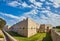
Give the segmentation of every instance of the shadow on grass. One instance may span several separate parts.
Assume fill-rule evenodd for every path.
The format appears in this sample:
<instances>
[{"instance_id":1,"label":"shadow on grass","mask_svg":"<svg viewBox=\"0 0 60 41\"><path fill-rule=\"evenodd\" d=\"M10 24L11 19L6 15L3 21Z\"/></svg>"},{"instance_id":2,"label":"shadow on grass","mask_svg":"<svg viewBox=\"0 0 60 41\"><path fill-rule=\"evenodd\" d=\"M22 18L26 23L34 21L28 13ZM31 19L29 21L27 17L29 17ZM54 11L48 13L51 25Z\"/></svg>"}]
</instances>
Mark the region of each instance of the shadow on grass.
<instances>
[{"instance_id":1,"label":"shadow on grass","mask_svg":"<svg viewBox=\"0 0 60 41\"><path fill-rule=\"evenodd\" d=\"M13 37L20 37L21 39L23 38L26 39L24 41L26 40L27 41L28 40L28 41L34 41L38 39L40 39L38 37L40 37L40 35L43 35L44 36L44 34L42 33L41 34L39 33L39 34L37 34L29 38L27 38L18 34L16 32L8 32L11 36L13 36ZM52 41L50 33L46 33L46 36L43 38L43 40L41 40L41 41ZM32 37L34 37L32 38ZM37 36L36 36L37 35ZM39 41L40 41L40 40Z\"/></svg>"},{"instance_id":2,"label":"shadow on grass","mask_svg":"<svg viewBox=\"0 0 60 41\"><path fill-rule=\"evenodd\" d=\"M52 33L46 33L46 37L44 37L42 41L52 41L51 34Z\"/></svg>"},{"instance_id":3,"label":"shadow on grass","mask_svg":"<svg viewBox=\"0 0 60 41\"><path fill-rule=\"evenodd\" d=\"M15 32L10 32L12 31L8 32L11 36L16 37L25 37L21 35L20 35Z\"/></svg>"}]
</instances>

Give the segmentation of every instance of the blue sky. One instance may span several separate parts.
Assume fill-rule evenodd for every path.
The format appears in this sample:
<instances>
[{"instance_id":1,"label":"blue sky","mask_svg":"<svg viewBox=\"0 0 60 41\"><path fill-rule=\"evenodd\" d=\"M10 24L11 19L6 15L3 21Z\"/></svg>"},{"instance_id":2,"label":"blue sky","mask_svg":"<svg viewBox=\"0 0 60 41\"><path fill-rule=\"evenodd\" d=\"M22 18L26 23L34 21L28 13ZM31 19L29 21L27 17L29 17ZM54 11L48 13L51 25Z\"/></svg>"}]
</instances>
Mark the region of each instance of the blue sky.
<instances>
[{"instance_id":1,"label":"blue sky","mask_svg":"<svg viewBox=\"0 0 60 41\"><path fill-rule=\"evenodd\" d=\"M11 26L16 23L22 21L22 20L27 18L28 17L40 24L52 24L54 26L60 25L60 1L58 0L0 0L0 18L3 18L5 21L6 19L7 25Z\"/></svg>"}]
</instances>

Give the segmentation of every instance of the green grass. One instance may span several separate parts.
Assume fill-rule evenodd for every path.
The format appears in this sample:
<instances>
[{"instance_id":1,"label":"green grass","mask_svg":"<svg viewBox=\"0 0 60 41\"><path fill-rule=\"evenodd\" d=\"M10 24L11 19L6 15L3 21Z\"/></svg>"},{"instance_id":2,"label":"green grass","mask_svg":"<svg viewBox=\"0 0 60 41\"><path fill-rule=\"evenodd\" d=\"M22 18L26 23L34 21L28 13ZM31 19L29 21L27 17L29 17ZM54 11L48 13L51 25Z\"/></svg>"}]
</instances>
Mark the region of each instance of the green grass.
<instances>
[{"instance_id":1,"label":"green grass","mask_svg":"<svg viewBox=\"0 0 60 41\"><path fill-rule=\"evenodd\" d=\"M57 32L60 32L60 29L56 29Z\"/></svg>"},{"instance_id":2,"label":"green grass","mask_svg":"<svg viewBox=\"0 0 60 41\"><path fill-rule=\"evenodd\" d=\"M51 36L48 32L45 37L42 41L52 41L52 40Z\"/></svg>"},{"instance_id":3,"label":"green grass","mask_svg":"<svg viewBox=\"0 0 60 41\"><path fill-rule=\"evenodd\" d=\"M35 35L28 38L26 37L20 36L19 34L12 32L7 32L16 39L18 40L16 41L52 41L50 35L45 33L38 33Z\"/></svg>"}]
</instances>

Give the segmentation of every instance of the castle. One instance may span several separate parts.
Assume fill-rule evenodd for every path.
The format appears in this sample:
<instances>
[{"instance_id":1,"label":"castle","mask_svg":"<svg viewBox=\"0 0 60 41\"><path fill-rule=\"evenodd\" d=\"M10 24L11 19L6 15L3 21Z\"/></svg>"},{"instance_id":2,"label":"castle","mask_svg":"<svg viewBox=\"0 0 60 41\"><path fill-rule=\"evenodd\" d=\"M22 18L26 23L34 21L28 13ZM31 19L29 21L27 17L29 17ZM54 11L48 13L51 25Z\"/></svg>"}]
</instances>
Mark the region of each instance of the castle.
<instances>
[{"instance_id":1,"label":"castle","mask_svg":"<svg viewBox=\"0 0 60 41\"><path fill-rule=\"evenodd\" d=\"M22 21L13 25L14 26L11 26L9 30L17 33L23 36L29 37L36 34L38 32L49 32L50 29L52 29L52 26L48 24L41 24L41 25L35 22L29 18L28 18L26 19L25 19Z\"/></svg>"}]
</instances>

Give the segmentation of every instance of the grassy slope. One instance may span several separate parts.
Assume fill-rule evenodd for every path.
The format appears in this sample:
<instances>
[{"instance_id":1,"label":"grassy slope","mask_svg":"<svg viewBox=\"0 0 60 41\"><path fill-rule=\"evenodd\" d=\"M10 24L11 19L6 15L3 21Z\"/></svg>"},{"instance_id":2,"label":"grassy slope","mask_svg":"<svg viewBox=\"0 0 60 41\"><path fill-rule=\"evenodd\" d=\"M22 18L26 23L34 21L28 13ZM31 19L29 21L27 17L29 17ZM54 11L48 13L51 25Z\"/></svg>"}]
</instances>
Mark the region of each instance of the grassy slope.
<instances>
[{"instance_id":1,"label":"grassy slope","mask_svg":"<svg viewBox=\"0 0 60 41\"><path fill-rule=\"evenodd\" d=\"M35 35L28 38L27 37L23 37L19 35L16 33L12 32L8 32L9 34L13 36L13 37L19 41L52 41L50 35L48 35L45 33L38 33Z\"/></svg>"}]
</instances>

